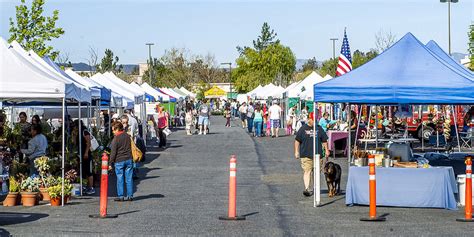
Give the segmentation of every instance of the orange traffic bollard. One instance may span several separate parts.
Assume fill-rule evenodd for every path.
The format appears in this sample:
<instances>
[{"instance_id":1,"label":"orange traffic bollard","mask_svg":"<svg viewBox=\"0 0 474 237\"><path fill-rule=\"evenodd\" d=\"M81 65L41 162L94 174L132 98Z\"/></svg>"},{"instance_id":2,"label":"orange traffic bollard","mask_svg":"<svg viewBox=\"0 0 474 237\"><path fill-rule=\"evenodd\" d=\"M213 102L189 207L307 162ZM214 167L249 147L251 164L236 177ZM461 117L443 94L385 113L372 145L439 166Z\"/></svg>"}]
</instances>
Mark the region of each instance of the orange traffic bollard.
<instances>
[{"instance_id":1,"label":"orange traffic bollard","mask_svg":"<svg viewBox=\"0 0 474 237\"><path fill-rule=\"evenodd\" d=\"M227 217L223 216L219 217L220 220L246 220L245 216L237 216L236 213L236 172L237 174L236 164L237 160L235 155L232 155L231 159L230 160L230 166L229 187L229 200L228 215Z\"/></svg>"},{"instance_id":2,"label":"orange traffic bollard","mask_svg":"<svg viewBox=\"0 0 474 237\"><path fill-rule=\"evenodd\" d=\"M370 155L368 156L369 160L369 218L361 218L360 221L384 221L387 219L384 217L377 217L376 212L376 185L375 164L375 157L374 155Z\"/></svg>"},{"instance_id":3,"label":"orange traffic bollard","mask_svg":"<svg viewBox=\"0 0 474 237\"><path fill-rule=\"evenodd\" d=\"M474 220L472 214L472 156L466 156L465 159L466 169L465 190L465 217L463 218L456 219L456 221L463 222L474 222Z\"/></svg>"},{"instance_id":4,"label":"orange traffic bollard","mask_svg":"<svg viewBox=\"0 0 474 237\"><path fill-rule=\"evenodd\" d=\"M89 215L89 217L94 218L116 218L119 216L117 215L113 215L107 214L108 191L108 157L106 153L104 152L102 157L101 170L101 175L100 206L100 214L98 215Z\"/></svg>"}]
</instances>

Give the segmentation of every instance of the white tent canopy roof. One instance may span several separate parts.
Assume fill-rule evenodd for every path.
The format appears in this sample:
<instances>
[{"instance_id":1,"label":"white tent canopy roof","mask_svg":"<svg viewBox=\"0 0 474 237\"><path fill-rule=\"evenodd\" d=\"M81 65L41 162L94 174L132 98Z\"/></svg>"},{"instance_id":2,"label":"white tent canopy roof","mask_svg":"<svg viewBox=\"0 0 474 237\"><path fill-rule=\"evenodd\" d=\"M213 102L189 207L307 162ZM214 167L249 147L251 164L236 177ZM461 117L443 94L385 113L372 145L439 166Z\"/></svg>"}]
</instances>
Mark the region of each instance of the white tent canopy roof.
<instances>
[{"instance_id":1,"label":"white tent canopy roof","mask_svg":"<svg viewBox=\"0 0 474 237\"><path fill-rule=\"evenodd\" d=\"M299 97L299 98L304 100L309 99L313 97L313 90L314 84L329 80L322 77L314 71L309 75L297 85L288 91L288 97L291 98Z\"/></svg>"},{"instance_id":2,"label":"white tent canopy roof","mask_svg":"<svg viewBox=\"0 0 474 237\"><path fill-rule=\"evenodd\" d=\"M189 96L193 98L197 97L195 96L197 95L193 93L188 90L184 87L181 87L180 90L187 94Z\"/></svg>"},{"instance_id":3,"label":"white tent canopy roof","mask_svg":"<svg viewBox=\"0 0 474 237\"><path fill-rule=\"evenodd\" d=\"M141 103L143 100L144 92L142 91L138 91L131 89L129 84L116 76L114 73L110 72L107 72L102 75L107 78L108 78L110 82L122 88L123 90L129 92L126 94L130 94L134 96L130 97L136 102L134 103Z\"/></svg>"},{"instance_id":4,"label":"white tent canopy roof","mask_svg":"<svg viewBox=\"0 0 474 237\"><path fill-rule=\"evenodd\" d=\"M168 88L160 88L160 90L169 95L172 97L177 98L175 99L184 98L183 96Z\"/></svg>"},{"instance_id":5,"label":"white tent canopy roof","mask_svg":"<svg viewBox=\"0 0 474 237\"><path fill-rule=\"evenodd\" d=\"M109 78L100 73L97 73L90 78L91 79L97 83L106 87L112 90L112 97L116 98L121 96L122 100L121 106L125 107L129 107L132 106L133 108L134 99L134 95L125 90L121 87L112 82Z\"/></svg>"},{"instance_id":6,"label":"white tent canopy roof","mask_svg":"<svg viewBox=\"0 0 474 237\"><path fill-rule=\"evenodd\" d=\"M170 99L170 97L169 96L158 91L153 88L148 84L146 82L142 84L141 87L146 93L152 95L156 99L160 98L164 101L169 101Z\"/></svg>"},{"instance_id":7,"label":"white tent canopy roof","mask_svg":"<svg viewBox=\"0 0 474 237\"><path fill-rule=\"evenodd\" d=\"M36 68L32 67L31 63L25 61L25 59L17 56L8 48L8 44L0 36L0 97L2 100L17 101L30 101L34 100L47 101L57 101L66 96L66 83L53 79L46 74Z\"/></svg>"}]
</instances>

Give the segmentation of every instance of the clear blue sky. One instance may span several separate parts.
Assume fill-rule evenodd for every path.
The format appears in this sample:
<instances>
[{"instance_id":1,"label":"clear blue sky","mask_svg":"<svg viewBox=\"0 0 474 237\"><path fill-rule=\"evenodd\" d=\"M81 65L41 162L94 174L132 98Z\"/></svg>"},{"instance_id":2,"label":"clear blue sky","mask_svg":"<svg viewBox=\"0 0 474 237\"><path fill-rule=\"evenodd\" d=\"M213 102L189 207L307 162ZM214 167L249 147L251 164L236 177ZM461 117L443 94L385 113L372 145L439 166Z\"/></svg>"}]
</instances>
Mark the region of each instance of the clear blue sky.
<instances>
[{"instance_id":1,"label":"clear blue sky","mask_svg":"<svg viewBox=\"0 0 474 237\"><path fill-rule=\"evenodd\" d=\"M347 27L351 50L359 49L365 51L375 47L375 33L381 29L392 32L399 38L410 31L424 43L434 38L447 52L447 4L434 0L331 0L295 1L269 0L243 1L229 0L197 1L105 0L46 0L46 11L49 15L53 9L58 9L60 13L58 25L64 28L66 33L59 39L52 42L53 47L70 54L70 60L74 62L86 61L89 46L99 49L101 58L105 48L111 48L120 58L120 63L134 63L145 62L148 52L145 42L155 42L152 54L160 56L170 47L185 47L195 54L214 54L218 62L234 61L237 56L236 46L250 45L258 35L262 24L266 21L277 33L282 43L291 47L297 58L304 59L315 57L320 61L332 57L332 44L329 38L334 37L342 39L344 27ZM473 19L473 0L460 0L452 6L452 52L467 53L467 30ZM8 18L15 15L15 6L20 1L0 0L0 36L8 39ZM340 50L341 39L336 45L336 51Z\"/></svg>"}]
</instances>

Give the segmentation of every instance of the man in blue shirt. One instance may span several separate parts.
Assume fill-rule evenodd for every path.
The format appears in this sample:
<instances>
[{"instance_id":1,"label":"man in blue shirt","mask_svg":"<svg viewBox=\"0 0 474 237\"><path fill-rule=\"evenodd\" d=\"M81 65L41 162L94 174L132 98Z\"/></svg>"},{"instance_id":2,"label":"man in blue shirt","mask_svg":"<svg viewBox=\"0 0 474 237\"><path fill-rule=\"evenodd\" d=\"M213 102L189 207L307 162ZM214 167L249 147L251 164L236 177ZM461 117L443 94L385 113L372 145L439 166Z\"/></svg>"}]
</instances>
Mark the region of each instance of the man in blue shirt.
<instances>
[{"instance_id":1,"label":"man in blue shirt","mask_svg":"<svg viewBox=\"0 0 474 237\"><path fill-rule=\"evenodd\" d=\"M330 113L326 112L323 114L323 118L320 119L318 124L320 125L325 132L335 124L338 122L335 120L330 120L329 118L329 114Z\"/></svg>"}]
</instances>

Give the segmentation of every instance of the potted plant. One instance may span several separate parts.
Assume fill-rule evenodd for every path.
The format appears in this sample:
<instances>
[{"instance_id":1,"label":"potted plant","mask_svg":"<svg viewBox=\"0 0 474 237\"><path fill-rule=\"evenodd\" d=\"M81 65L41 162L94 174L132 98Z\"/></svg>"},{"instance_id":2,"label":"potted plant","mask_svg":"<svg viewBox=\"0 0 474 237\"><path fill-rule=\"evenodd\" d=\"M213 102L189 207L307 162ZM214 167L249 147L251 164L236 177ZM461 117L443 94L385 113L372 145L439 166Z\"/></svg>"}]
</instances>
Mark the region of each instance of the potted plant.
<instances>
[{"instance_id":1,"label":"potted plant","mask_svg":"<svg viewBox=\"0 0 474 237\"><path fill-rule=\"evenodd\" d=\"M73 186L68 179L64 179L64 203L66 204L69 200L71 196L73 188ZM63 180L61 177L58 177L57 180L58 184L57 185L61 187Z\"/></svg>"},{"instance_id":2,"label":"potted plant","mask_svg":"<svg viewBox=\"0 0 474 237\"><path fill-rule=\"evenodd\" d=\"M61 198L62 188L61 184L59 184L52 186L48 187L48 189L47 190L50 196L50 200L51 206L60 206L61 204Z\"/></svg>"},{"instance_id":3,"label":"potted plant","mask_svg":"<svg viewBox=\"0 0 474 237\"><path fill-rule=\"evenodd\" d=\"M3 202L3 206L15 206L19 203L18 201L18 197L19 185L16 179L12 176L9 179L9 192L7 196Z\"/></svg>"},{"instance_id":4,"label":"potted plant","mask_svg":"<svg viewBox=\"0 0 474 237\"><path fill-rule=\"evenodd\" d=\"M28 177L27 179L22 180L20 188L21 194L21 198L23 206L34 206L36 203L38 193L41 182L39 178L35 177L35 178Z\"/></svg>"},{"instance_id":5,"label":"potted plant","mask_svg":"<svg viewBox=\"0 0 474 237\"><path fill-rule=\"evenodd\" d=\"M34 160L34 163L35 167L38 171L40 178L41 182L40 189L40 200L49 201L49 197L47 189L49 187L47 184L46 179L49 172L50 167L49 164L49 158L45 156L43 156Z\"/></svg>"}]
</instances>

